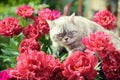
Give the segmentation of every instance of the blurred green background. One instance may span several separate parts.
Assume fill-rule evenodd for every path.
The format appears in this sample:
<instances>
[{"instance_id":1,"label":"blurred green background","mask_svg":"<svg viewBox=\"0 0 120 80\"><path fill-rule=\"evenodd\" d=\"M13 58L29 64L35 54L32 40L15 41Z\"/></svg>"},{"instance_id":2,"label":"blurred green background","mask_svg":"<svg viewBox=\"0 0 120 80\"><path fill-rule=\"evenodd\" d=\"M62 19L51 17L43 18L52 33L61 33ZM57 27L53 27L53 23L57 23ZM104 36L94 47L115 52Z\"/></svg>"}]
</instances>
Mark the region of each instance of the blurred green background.
<instances>
[{"instance_id":1,"label":"blurred green background","mask_svg":"<svg viewBox=\"0 0 120 80\"><path fill-rule=\"evenodd\" d=\"M42 5L40 4L45 4L50 5L48 6L52 9L56 9L60 11L62 12L60 13L64 13L64 9L68 9L68 14L70 14L74 12L79 15L82 14L82 16L84 16L88 18L91 18L93 16L94 12L99 11L105 9L107 9L113 12L114 15L115 13L116 17L119 10L118 9L118 4L120 1L118 0L0 0L0 19L1 19L9 15L10 16L16 16L16 10L18 6L25 4L27 4L35 8L36 9L37 9Z\"/></svg>"},{"instance_id":2,"label":"blurred green background","mask_svg":"<svg viewBox=\"0 0 120 80\"><path fill-rule=\"evenodd\" d=\"M105 9L107 9L111 11L117 18L117 22L116 33L119 37L120 23L120 0L0 0L0 20L4 18L9 16L13 16L18 17L16 14L17 7L22 5L27 4L31 6L35 9L35 13L37 14L37 11L41 8L45 6L46 7L48 7L52 9L56 9L60 11L62 15L69 15L73 13L74 12L77 14L75 15L80 15L85 17L89 19L92 19L95 12L98 11ZM18 49L19 43L23 38L23 36L18 36L16 39L16 37L9 39L5 37L0 36L0 71L2 70L10 67L14 67L16 64L16 56L20 55L19 54Z\"/></svg>"}]
</instances>

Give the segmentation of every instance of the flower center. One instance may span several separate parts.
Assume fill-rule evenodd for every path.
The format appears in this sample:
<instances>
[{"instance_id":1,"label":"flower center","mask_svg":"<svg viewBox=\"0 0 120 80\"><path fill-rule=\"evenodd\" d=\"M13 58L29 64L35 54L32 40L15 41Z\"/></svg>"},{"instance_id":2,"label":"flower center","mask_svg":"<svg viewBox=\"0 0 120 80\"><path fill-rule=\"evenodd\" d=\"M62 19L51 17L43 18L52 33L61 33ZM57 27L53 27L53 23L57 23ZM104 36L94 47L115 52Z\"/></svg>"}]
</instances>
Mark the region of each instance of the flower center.
<instances>
[{"instance_id":1,"label":"flower center","mask_svg":"<svg viewBox=\"0 0 120 80\"><path fill-rule=\"evenodd\" d=\"M75 66L74 67L74 71L78 71L79 69L79 67Z\"/></svg>"},{"instance_id":2,"label":"flower center","mask_svg":"<svg viewBox=\"0 0 120 80\"><path fill-rule=\"evenodd\" d=\"M104 15L103 19L105 23L109 23L110 19L109 17L105 16Z\"/></svg>"}]
</instances>

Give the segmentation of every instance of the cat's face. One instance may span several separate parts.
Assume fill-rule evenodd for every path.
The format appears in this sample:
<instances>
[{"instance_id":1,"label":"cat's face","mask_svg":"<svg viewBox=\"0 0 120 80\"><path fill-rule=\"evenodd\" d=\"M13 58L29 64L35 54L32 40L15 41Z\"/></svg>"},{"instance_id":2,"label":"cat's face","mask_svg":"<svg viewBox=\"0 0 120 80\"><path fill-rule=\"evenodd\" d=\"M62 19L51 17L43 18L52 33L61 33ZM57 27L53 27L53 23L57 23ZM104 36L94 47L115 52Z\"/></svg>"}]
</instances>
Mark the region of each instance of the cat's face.
<instances>
[{"instance_id":1,"label":"cat's face","mask_svg":"<svg viewBox=\"0 0 120 80\"><path fill-rule=\"evenodd\" d=\"M73 43L77 40L79 34L77 33L79 32L72 30L74 31L66 31L59 33L55 34L53 37L53 38L55 41L60 43L61 44L65 45L69 45Z\"/></svg>"},{"instance_id":2,"label":"cat's face","mask_svg":"<svg viewBox=\"0 0 120 80\"><path fill-rule=\"evenodd\" d=\"M71 18L67 18L67 16L64 20L61 18L54 21L48 21L49 26L51 27L50 30L50 35L51 39L59 43L59 44L68 45L74 43L78 38L79 37L78 28L76 28L76 25L71 21L73 20L71 16Z\"/></svg>"}]
</instances>

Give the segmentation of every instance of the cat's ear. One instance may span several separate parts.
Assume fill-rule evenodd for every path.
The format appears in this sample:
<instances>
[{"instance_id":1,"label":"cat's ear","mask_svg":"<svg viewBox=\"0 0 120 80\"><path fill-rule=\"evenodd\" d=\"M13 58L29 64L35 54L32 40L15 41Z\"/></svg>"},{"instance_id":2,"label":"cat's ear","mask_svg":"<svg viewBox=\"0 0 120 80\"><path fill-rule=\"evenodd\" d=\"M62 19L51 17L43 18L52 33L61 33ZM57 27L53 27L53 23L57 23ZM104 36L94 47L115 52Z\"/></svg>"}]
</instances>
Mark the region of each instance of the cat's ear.
<instances>
[{"instance_id":1,"label":"cat's ear","mask_svg":"<svg viewBox=\"0 0 120 80\"><path fill-rule=\"evenodd\" d=\"M73 12L71 16L70 14L69 20L70 22L74 23L75 12L74 14Z\"/></svg>"},{"instance_id":2,"label":"cat's ear","mask_svg":"<svg viewBox=\"0 0 120 80\"><path fill-rule=\"evenodd\" d=\"M51 30L55 25L55 23L54 22L50 20L46 20Z\"/></svg>"}]
</instances>

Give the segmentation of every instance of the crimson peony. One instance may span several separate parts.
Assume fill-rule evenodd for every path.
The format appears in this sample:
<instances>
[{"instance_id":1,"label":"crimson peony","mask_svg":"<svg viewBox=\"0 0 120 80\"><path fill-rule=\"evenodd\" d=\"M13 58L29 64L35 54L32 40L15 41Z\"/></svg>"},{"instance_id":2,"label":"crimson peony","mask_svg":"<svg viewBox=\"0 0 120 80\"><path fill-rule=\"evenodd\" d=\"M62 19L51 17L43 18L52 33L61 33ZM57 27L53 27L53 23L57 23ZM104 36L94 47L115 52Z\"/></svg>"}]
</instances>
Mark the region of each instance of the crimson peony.
<instances>
[{"instance_id":1,"label":"crimson peony","mask_svg":"<svg viewBox=\"0 0 120 80\"><path fill-rule=\"evenodd\" d=\"M23 18L32 16L33 12L34 14L34 10L31 6L25 5L18 7L17 12L16 11L17 15L18 15Z\"/></svg>"},{"instance_id":2,"label":"crimson peony","mask_svg":"<svg viewBox=\"0 0 120 80\"><path fill-rule=\"evenodd\" d=\"M33 38L38 39L41 35L40 31L34 26L31 24L29 25L23 29L23 33L26 39L27 38Z\"/></svg>"},{"instance_id":3,"label":"crimson peony","mask_svg":"<svg viewBox=\"0 0 120 80\"><path fill-rule=\"evenodd\" d=\"M116 18L112 13L107 10L102 10L104 11L97 12L94 16L94 21L102 26L106 29L113 30L115 25Z\"/></svg>"},{"instance_id":4,"label":"crimson peony","mask_svg":"<svg viewBox=\"0 0 120 80\"><path fill-rule=\"evenodd\" d=\"M98 52L99 56L102 57L106 57L104 56L108 55L103 52L109 50L114 51L115 49L113 45L110 41L111 40L111 36L108 35L103 32L97 32L93 34L92 32L90 35L91 36L84 37L82 40L83 45L87 48L86 51L87 52L94 52L92 53Z\"/></svg>"},{"instance_id":5,"label":"crimson peony","mask_svg":"<svg viewBox=\"0 0 120 80\"><path fill-rule=\"evenodd\" d=\"M0 80L10 80L9 70L11 69L6 69L8 70L4 70L0 72Z\"/></svg>"},{"instance_id":6,"label":"crimson peony","mask_svg":"<svg viewBox=\"0 0 120 80\"><path fill-rule=\"evenodd\" d=\"M19 24L19 20L16 18L12 17L8 17L0 21L0 34L3 36L12 37L14 35L18 35L22 30L21 24L20 26Z\"/></svg>"},{"instance_id":7,"label":"crimson peony","mask_svg":"<svg viewBox=\"0 0 120 80\"><path fill-rule=\"evenodd\" d=\"M106 57L102 59L102 69L104 73L106 76L107 80L119 80L120 78L120 57L119 59L120 55L120 51L109 51L107 56Z\"/></svg>"},{"instance_id":8,"label":"crimson peony","mask_svg":"<svg viewBox=\"0 0 120 80\"><path fill-rule=\"evenodd\" d=\"M56 19L60 17L60 12L56 10L52 10L48 8L44 8L46 9L43 9L38 12L38 16L42 18L43 21L47 20L45 19L52 20Z\"/></svg>"},{"instance_id":9,"label":"crimson peony","mask_svg":"<svg viewBox=\"0 0 120 80\"><path fill-rule=\"evenodd\" d=\"M25 39L20 43L19 48L20 53L25 53L30 50L35 50L40 51L40 46L39 42L38 42L33 38L29 38L31 39Z\"/></svg>"},{"instance_id":10,"label":"crimson peony","mask_svg":"<svg viewBox=\"0 0 120 80\"><path fill-rule=\"evenodd\" d=\"M37 30L40 30L38 31L42 34L48 34L49 33L49 29L50 29L48 24L47 24L46 20L42 20L42 18L38 16L36 17L35 17L34 21L35 19L34 26L35 26Z\"/></svg>"},{"instance_id":11,"label":"crimson peony","mask_svg":"<svg viewBox=\"0 0 120 80\"><path fill-rule=\"evenodd\" d=\"M26 54L20 54L17 58L17 64L16 68L10 71L10 75L15 78L17 79L24 80L50 80L50 76L51 77L53 72L56 68L60 66L60 62L59 59L55 59L52 55L45 55L47 54L41 51L40 52L36 51L30 51Z\"/></svg>"},{"instance_id":12,"label":"crimson peony","mask_svg":"<svg viewBox=\"0 0 120 80\"><path fill-rule=\"evenodd\" d=\"M73 52L72 55L63 62L63 68L64 68L63 72L62 72L64 76L68 78L68 80L84 80L85 79L90 80L94 80L96 77L97 73L95 69L94 68L98 62L97 58L93 55L89 55L89 54L77 51L75 52Z\"/></svg>"}]
</instances>

